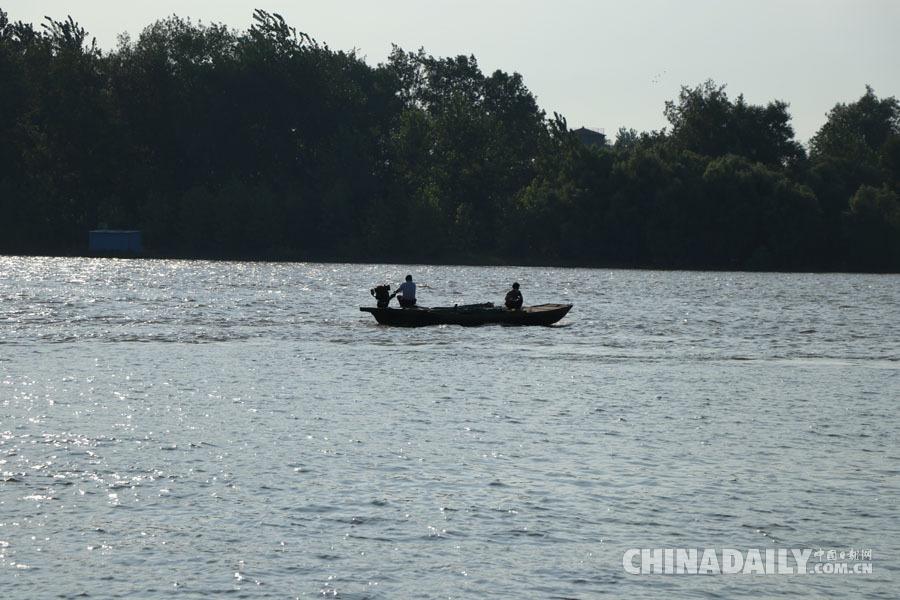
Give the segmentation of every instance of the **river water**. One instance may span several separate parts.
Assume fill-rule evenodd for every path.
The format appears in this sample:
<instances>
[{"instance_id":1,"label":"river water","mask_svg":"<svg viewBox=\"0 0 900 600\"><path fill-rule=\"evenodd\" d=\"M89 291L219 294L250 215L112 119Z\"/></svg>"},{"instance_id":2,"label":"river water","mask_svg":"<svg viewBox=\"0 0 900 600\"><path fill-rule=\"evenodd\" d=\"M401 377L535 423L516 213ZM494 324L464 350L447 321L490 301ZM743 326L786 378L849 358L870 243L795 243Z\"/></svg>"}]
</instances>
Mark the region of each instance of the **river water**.
<instances>
[{"instance_id":1,"label":"river water","mask_svg":"<svg viewBox=\"0 0 900 600\"><path fill-rule=\"evenodd\" d=\"M0 586L3 598L594 598L895 597L900 585L900 300L900 277L891 275L702 273L577 269L32 258L0 257ZM556 327L381 327L358 306L375 304L368 289L413 273L422 305L501 301L512 280L520 281L527 303L572 302L575 308ZM871 574L630 574L622 558L632 549L738 549L747 559L753 549L822 549L808 564L864 550Z\"/></svg>"}]
</instances>

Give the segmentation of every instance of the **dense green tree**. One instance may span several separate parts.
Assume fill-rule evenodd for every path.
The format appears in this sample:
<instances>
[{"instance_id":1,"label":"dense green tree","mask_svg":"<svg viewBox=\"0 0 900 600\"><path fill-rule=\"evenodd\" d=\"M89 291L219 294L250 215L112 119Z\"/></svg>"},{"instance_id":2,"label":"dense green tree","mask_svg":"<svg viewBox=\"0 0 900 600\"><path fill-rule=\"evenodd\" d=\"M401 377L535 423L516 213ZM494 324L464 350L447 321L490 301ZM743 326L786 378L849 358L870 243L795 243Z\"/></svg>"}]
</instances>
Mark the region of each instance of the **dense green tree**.
<instances>
[{"instance_id":1,"label":"dense green tree","mask_svg":"<svg viewBox=\"0 0 900 600\"><path fill-rule=\"evenodd\" d=\"M794 140L794 132L791 126L787 103L775 100L764 107L747 104L742 94L733 103L727 96L724 85L718 86L711 79L695 88L683 86L677 102L668 100L664 112L672 127L671 140L679 147L699 154L715 157L733 154L771 166L784 166L802 158L804 154L802 146Z\"/></svg>"},{"instance_id":2,"label":"dense green tree","mask_svg":"<svg viewBox=\"0 0 900 600\"><path fill-rule=\"evenodd\" d=\"M900 134L891 134L885 141L880 148L879 153L879 165L884 172L889 186L895 191L900 193Z\"/></svg>"},{"instance_id":3,"label":"dense green tree","mask_svg":"<svg viewBox=\"0 0 900 600\"><path fill-rule=\"evenodd\" d=\"M890 137L900 134L900 103L893 97L878 99L871 87L867 85L865 94L856 102L850 104L838 103L829 113L827 121L810 141L810 155L815 160L820 160L826 157L841 158L876 164L880 149Z\"/></svg>"},{"instance_id":4,"label":"dense green tree","mask_svg":"<svg viewBox=\"0 0 900 600\"><path fill-rule=\"evenodd\" d=\"M0 180L14 177L22 171L21 157L17 150L23 146L17 138L22 133L17 126L33 101L33 94L25 63L25 54L34 47L37 34L30 25L19 24L11 24L6 13L0 10L0 80L3 84L0 88Z\"/></svg>"},{"instance_id":5,"label":"dense green tree","mask_svg":"<svg viewBox=\"0 0 900 600\"><path fill-rule=\"evenodd\" d=\"M635 147L640 139L640 135L637 130L624 127L620 127L617 132L614 144L614 149L622 151L631 149Z\"/></svg>"},{"instance_id":6,"label":"dense green tree","mask_svg":"<svg viewBox=\"0 0 900 600\"><path fill-rule=\"evenodd\" d=\"M80 230L96 225L101 204L115 201L119 179L114 175L122 145L115 133L116 108L107 94L103 57L93 40L89 43L87 33L71 17L64 21L46 20L40 32L23 23L10 24L4 12L0 24L0 68L5 74L0 100L3 110L0 120L0 136L3 148L0 178L5 178L16 199L6 214L14 217L11 236L2 243L61 250L83 239Z\"/></svg>"},{"instance_id":7,"label":"dense green tree","mask_svg":"<svg viewBox=\"0 0 900 600\"><path fill-rule=\"evenodd\" d=\"M712 161L703 176L706 205L702 213L707 216L706 227L708 244L705 251L711 266L722 268L809 268L815 263L821 229L821 212L815 197L808 188L792 182L783 173L758 163L752 164L742 157L730 155Z\"/></svg>"},{"instance_id":8,"label":"dense green tree","mask_svg":"<svg viewBox=\"0 0 900 600\"><path fill-rule=\"evenodd\" d=\"M830 112L827 121L810 141L810 155L812 162L813 180L817 193L828 199L824 204L832 215L842 214L848 207L849 199L861 185L879 186L884 183L894 184L898 178L900 163L898 144L900 133L900 103L894 98L878 99L871 87L866 86L866 93L856 102L849 104L838 103Z\"/></svg>"},{"instance_id":9,"label":"dense green tree","mask_svg":"<svg viewBox=\"0 0 900 600\"><path fill-rule=\"evenodd\" d=\"M819 200L824 212L826 236L834 242L824 251L827 261L845 268L858 268L867 261L880 270L892 254L888 251L861 252L860 248L867 248L871 245L863 240L863 231L871 231L874 241L892 235L890 225L876 227L873 223L885 215L873 211L854 212L849 203L865 189L870 190L888 186L897 189L900 162L897 138L900 133L900 103L893 97L878 99L870 86L866 86L866 93L857 101L849 104L839 103L829 112L827 121L810 141L811 168L809 181ZM870 192L862 192L862 197L869 198Z\"/></svg>"},{"instance_id":10,"label":"dense green tree","mask_svg":"<svg viewBox=\"0 0 900 600\"><path fill-rule=\"evenodd\" d=\"M534 176L530 184L519 192L513 201L506 204L503 215L504 226L501 231L500 244L503 255L533 262L563 262L568 263L601 262L605 257L606 244L601 229L608 202L610 174L613 160L610 150L592 148L583 144L569 131L566 120L556 113L548 124L547 133L541 137L538 155L534 162Z\"/></svg>"},{"instance_id":11,"label":"dense green tree","mask_svg":"<svg viewBox=\"0 0 900 600\"><path fill-rule=\"evenodd\" d=\"M863 185L851 198L848 211L844 214L844 233L847 246L847 259L849 268L865 268L881 270L895 270L900 262L900 198L897 193L885 187L878 188Z\"/></svg>"},{"instance_id":12,"label":"dense green tree","mask_svg":"<svg viewBox=\"0 0 900 600\"><path fill-rule=\"evenodd\" d=\"M401 184L398 190L405 197L414 199L415 212L406 216L430 214L436 221L427 256L437 252L433 242L441 242L444 252L451 251L462 256L489 253L496 251L504 206L533 176L533 163L537 151L535 142L544 132L544 115L519 75L498 71L485 78L473 56L437 59L422 52L409 53L395 47L385 68L394 75L401 88L399 95L406 103L406 113L392 139L393 156L389 159ZM394 211L401 219L403 211Z\"/></svg>"}]
</instances>

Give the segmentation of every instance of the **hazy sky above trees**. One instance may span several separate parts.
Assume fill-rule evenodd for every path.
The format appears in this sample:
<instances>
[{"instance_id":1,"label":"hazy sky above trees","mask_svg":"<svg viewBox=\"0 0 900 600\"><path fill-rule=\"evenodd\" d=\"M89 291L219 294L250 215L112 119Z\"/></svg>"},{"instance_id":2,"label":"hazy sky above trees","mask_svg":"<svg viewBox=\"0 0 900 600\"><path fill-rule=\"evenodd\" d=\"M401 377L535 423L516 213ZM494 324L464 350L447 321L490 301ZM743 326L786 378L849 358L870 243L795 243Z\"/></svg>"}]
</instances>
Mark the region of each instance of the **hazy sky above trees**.
<instances>
[{"instance_id":1,"label":"hazy sky above trees","mask_svg":"<svg viewBox=\"0 0 900 600\"><path fill-rule=\"evenodd\" d=\"M486 75L496 69L520 73L543 109L564 115L571 127L603 128L611 138L620 126L647 132L665 127L664 102L677 98L681 85L695 86L710 78L723 85L731 98L743 93L748 103L763 104L776 99L788 102L797 139L805 144L826 121L826 114L837 102L856 102L870 84L879 97L900 96L900 73L896 64L900 51L900 1L887 0L759 0L750 3L727 0L553 0L333 0L329 1L269 0L263 3L240 0L157 0L141 3L100 0L74 3L61 0L0 0L0 6L13 22L22 20L40 27L46 15L61 21L71 14L106 53L116 48L119 34L126 33L135 40L146 26L173 14L196 23L222 23L240 32L250 28L255 7L281 14L288 23L335 50L356 50L371 66L386 61L392 42L410 51L420 48L437 57L474 54Z\"/></svg>"}]
</instances>

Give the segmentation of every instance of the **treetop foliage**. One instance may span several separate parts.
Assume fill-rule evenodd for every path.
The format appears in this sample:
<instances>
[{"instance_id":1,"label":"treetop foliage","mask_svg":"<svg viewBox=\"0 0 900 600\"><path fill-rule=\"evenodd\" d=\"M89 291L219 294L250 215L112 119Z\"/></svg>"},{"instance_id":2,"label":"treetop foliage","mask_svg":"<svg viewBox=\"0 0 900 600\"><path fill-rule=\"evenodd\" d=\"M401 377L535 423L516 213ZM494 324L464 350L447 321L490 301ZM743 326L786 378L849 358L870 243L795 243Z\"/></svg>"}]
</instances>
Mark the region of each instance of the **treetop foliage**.
<instances>
[{"instance_id":1,"label":"treetop foliage","mask_svg":"<svg viewBox=\"0 0 900 600\"><path fill-rule=\"evenodd\" d=\"M896 99L892 97L880 100L876 97L873 89L867 85L865 94L856 102L851 104L839 103L830 111L827 121L810 142L811 155L815 158L833 157L854 160L865 159L870 162L877 160L884 144L893 142L900 133L900 105Z\"/></svg>"},{"instance_id":2,"label":"treetop foliage","mask_svg":"<svg viewBox=\"0 0 900 600\"><path fill-rule=\"evenodd\" d=\"M742 94L734 102L730 101L725 91L725 85L718 86L710 79L696 88L682 87L677 104L674 100L666 102L664 114L672 126L671 137L673 142L683 149L709 156L720 156L726 154L735 154L774 167L785 166L803 157L804 153L801 145L795 141L787 103L776 99L764 107L747 104Z\"/></svg>"}]
</instances>

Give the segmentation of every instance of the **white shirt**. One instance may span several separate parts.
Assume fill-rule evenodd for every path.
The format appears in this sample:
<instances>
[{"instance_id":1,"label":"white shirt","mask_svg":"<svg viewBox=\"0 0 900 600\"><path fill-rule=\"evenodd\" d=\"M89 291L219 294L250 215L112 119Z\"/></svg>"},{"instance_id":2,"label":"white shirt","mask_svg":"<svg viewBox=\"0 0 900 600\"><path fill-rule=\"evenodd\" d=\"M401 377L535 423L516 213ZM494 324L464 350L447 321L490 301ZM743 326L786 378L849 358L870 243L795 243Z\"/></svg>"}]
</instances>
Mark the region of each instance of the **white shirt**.
<instances>
[{"instance_id":1,"label":"white shirt","mask_svg":"<svg viewBox=\"0 0 900 600\"><path fill-rule=\"evenodd\" d=\"M405 281L398 286L396 294L403 297L406 300L415 300L416 285L413 281Z\"/></svg>"}]
</instances>

